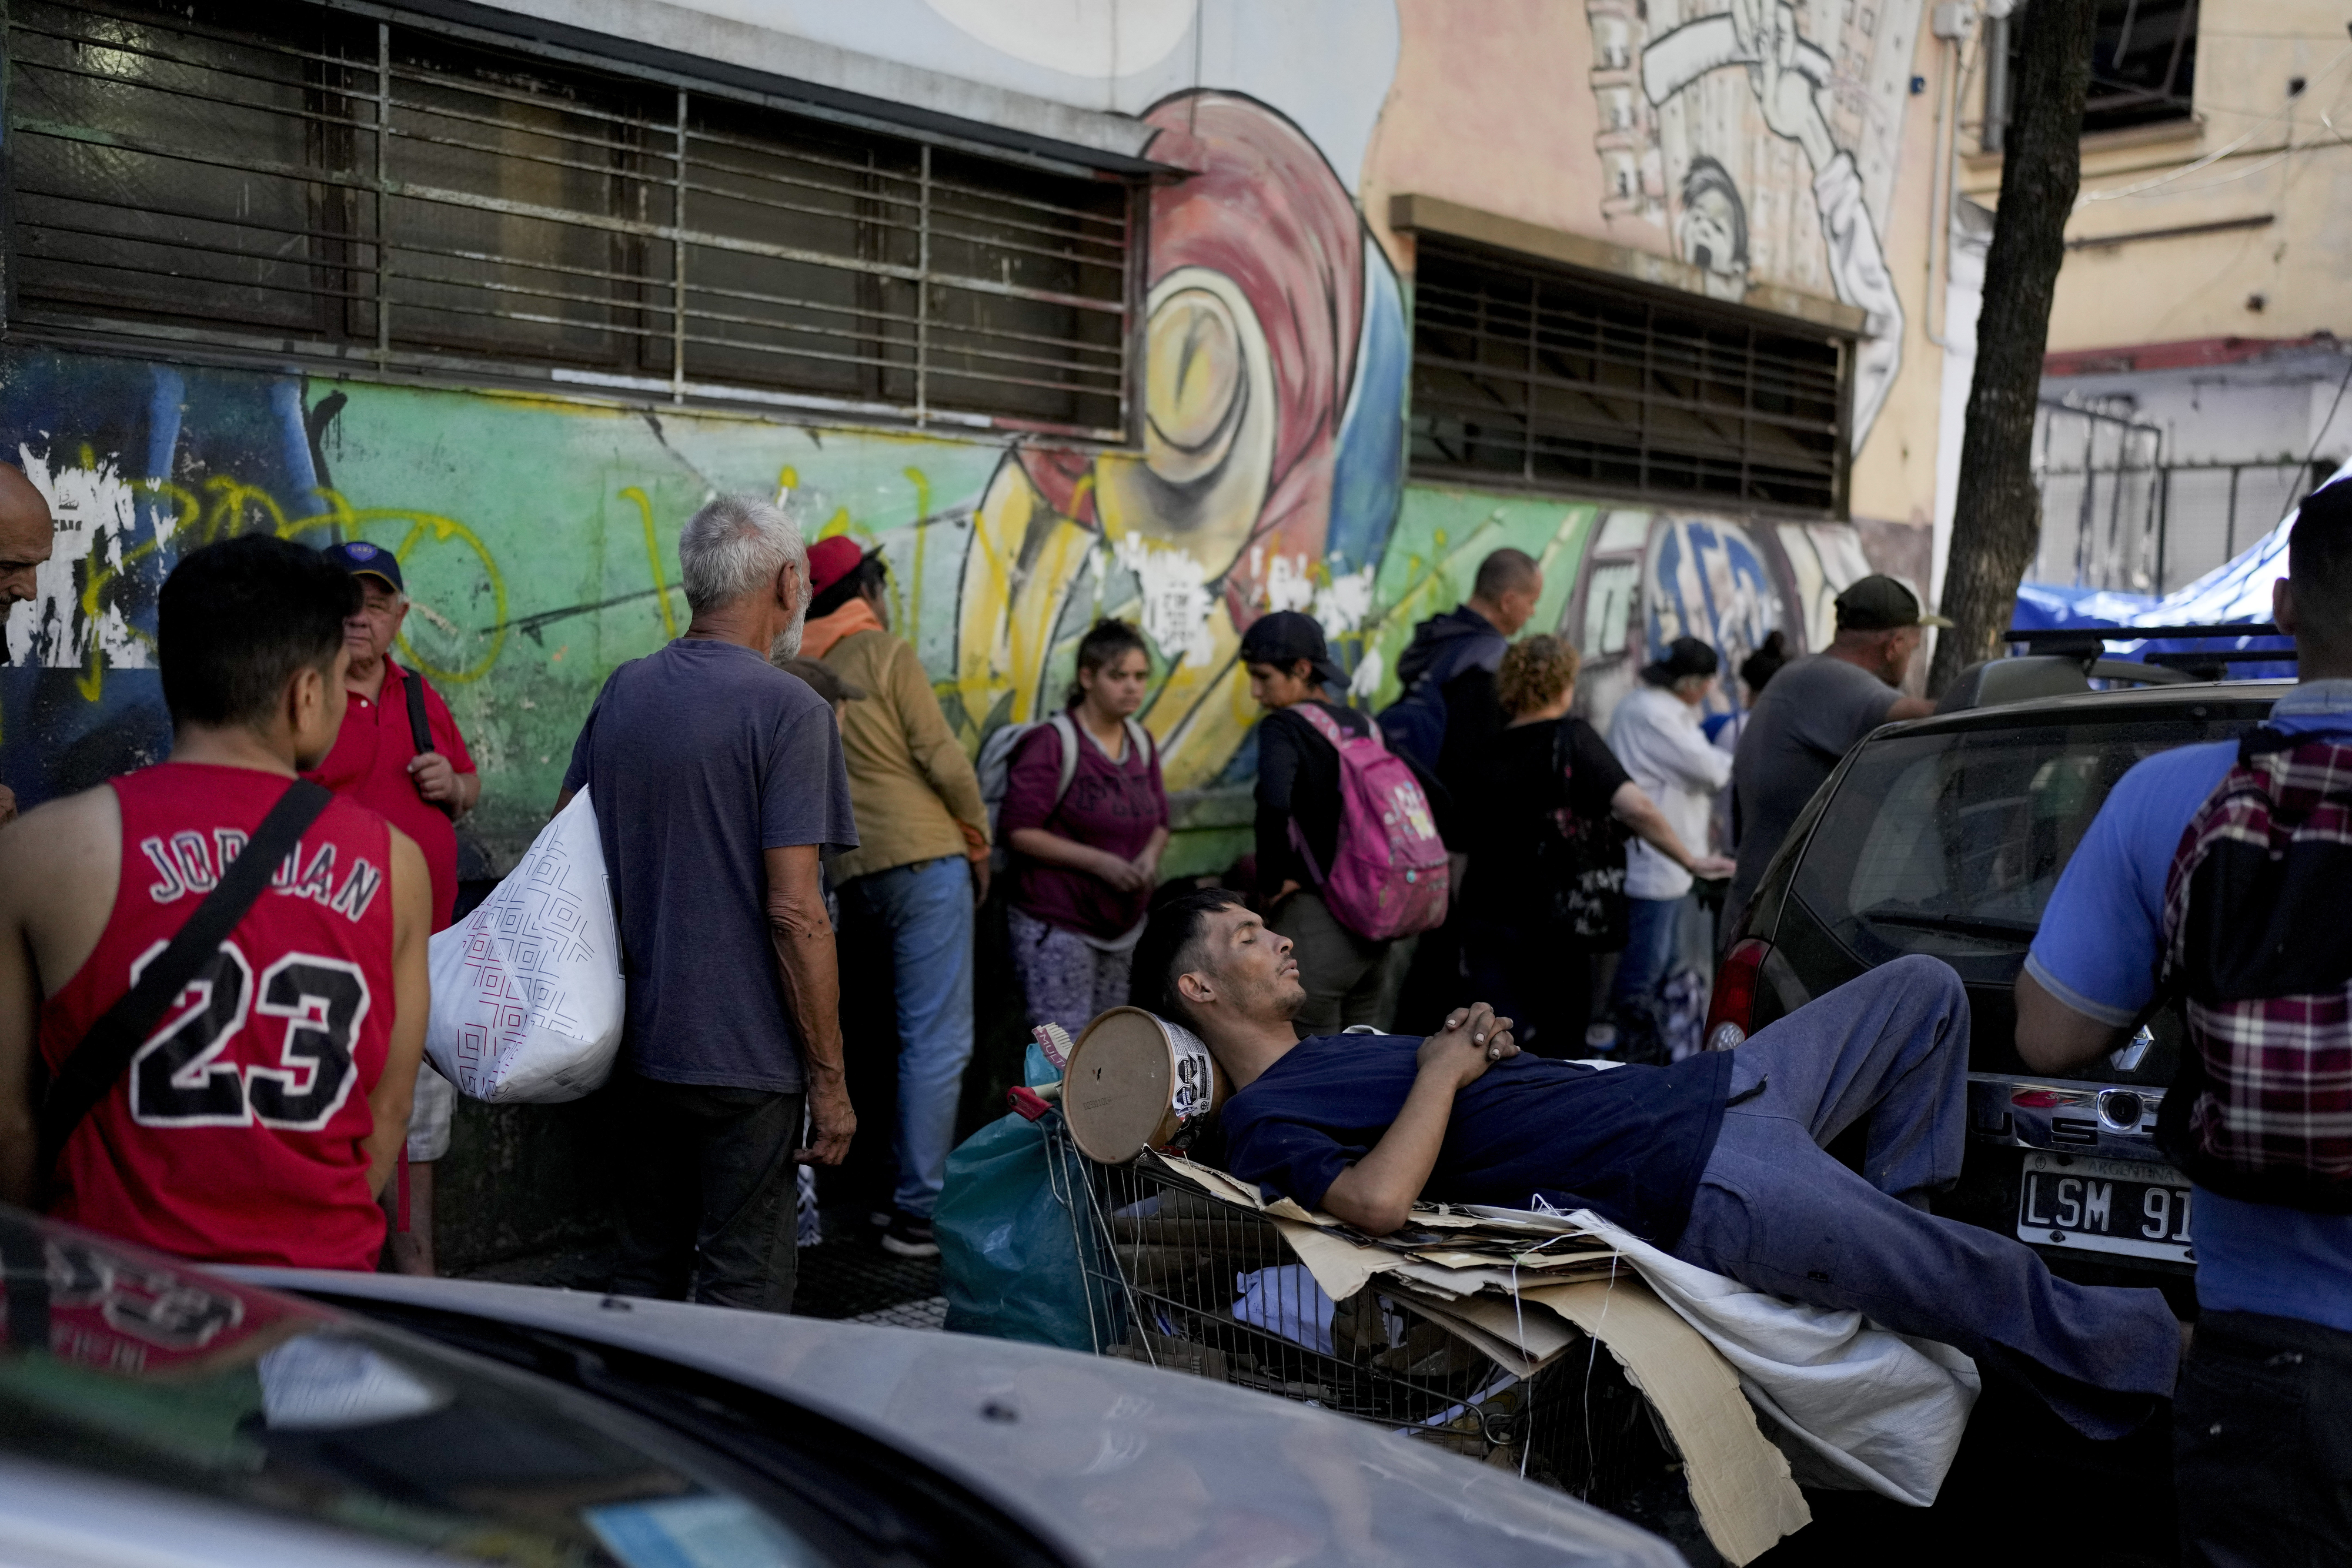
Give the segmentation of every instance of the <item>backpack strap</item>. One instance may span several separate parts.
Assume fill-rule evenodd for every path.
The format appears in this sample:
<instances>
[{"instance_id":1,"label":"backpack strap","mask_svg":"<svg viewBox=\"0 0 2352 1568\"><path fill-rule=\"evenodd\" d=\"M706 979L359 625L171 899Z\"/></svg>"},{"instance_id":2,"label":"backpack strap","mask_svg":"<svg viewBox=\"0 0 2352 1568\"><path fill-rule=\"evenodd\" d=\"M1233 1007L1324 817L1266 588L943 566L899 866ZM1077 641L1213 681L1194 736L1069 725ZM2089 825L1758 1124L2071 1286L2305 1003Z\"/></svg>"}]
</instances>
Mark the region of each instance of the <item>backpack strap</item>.
<instances>
[{"instance_id":1,"label":"backpack strap","mask_svg":"<svg viewBox=\"0 0 2352 1568\"><path fill-rule=\"evenodd\" d=\"M1135 719L1130 716L1124 719L1123 723L1129 734L1130 746L1137 748L1148 769L1154 760L1155 747L1150 733Z\"/></svg>"},{"instance_id":2,"label":"backpack strap","mask_svg":"<svg viewBox=\"0 0 2352 1568\"><path fill-rule=\"evenodd\" d=\"M1052 810L1057 810L1072 784L1078 763L1078 738L1075 724L1067 711L1055 714L1048 722L1059 739L1059 772Z\"/></svg>"},{"instance_id":3,"label":"backpack strap","mask_svg":"<svg viewBox=\"0 0 2352 1568\"><path fill-rule=\"evenodd\" d=\"M52 1080L39 1110L37 1175L46 1181L73 1131L110 1090L168 1009L257 901L275 872L335 797L325 787L298 778L289 785L204 900L133 986L94 1024Z\"/></svg>"},{"instance_id":4,"label":"backpack strap","mask_svg":"<svg viewBox=\"0 0 2352 1568\"><path fill-rule=\"evenodd\" d=\"M411 669L403 668L405 704L413 746L413 755L419 755L435 750L426 706L426 683L421 674Z\"/></svg>"},{"instance_id":5,"label":"backpack strap","mask_svg":"<svg viewBox=\"0 0 2352 1568\"><path fill-rule=\"evenodd\" d=\"M1333 718L1316 702L1311 699L1296 704L1290 711L1297 712L1327 741L1337 749L1352 740L1366 738L1347 735ZM1370 737L1377 738L1378 725L1370 727Z\"/></svg>"},{"instance_id":6,"label":"backpack strap","mask_svg":"<svg viewBox=\"0 0 2352 1568\"><path fill-rule=\"evenodd\" d=\"M404 698L413 747L413 755L421 755L436 749L430 729L426 701L427 685L424 677L415 670L403 667ZM433 803L436 809L454 821L457 814L449 802Z\"/></svg>"}]
</instances>

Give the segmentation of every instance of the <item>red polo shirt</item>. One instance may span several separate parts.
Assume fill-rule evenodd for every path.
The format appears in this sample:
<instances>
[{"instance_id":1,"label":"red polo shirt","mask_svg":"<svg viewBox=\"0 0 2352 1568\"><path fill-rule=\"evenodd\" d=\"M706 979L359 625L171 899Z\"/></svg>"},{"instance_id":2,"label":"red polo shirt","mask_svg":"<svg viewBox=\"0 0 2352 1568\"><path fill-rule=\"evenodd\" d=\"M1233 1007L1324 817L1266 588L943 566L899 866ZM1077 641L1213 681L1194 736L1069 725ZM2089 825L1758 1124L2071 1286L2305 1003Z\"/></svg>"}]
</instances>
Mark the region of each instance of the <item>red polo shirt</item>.
<instances>
[{"instance_id":1,"label":"red polo shirt","mask_svg":"<svg viewBox=\"0 0 2352 1568\"><path fill-rule=\"evenodd\" d=\"M415 754L408 716L405 684L410 674L388 658L379 698L373 702L352 692L334 746L320 767L305 775L340 796L373 809L420 845L431 878L435 932L450 925L457 893L457 840L452 821L438 806L423 800L406 767ZM476 766L440 693L425 685L425 706L435 749L447 758L457 774L476 772Z\"/></svg>"}]
</instances>

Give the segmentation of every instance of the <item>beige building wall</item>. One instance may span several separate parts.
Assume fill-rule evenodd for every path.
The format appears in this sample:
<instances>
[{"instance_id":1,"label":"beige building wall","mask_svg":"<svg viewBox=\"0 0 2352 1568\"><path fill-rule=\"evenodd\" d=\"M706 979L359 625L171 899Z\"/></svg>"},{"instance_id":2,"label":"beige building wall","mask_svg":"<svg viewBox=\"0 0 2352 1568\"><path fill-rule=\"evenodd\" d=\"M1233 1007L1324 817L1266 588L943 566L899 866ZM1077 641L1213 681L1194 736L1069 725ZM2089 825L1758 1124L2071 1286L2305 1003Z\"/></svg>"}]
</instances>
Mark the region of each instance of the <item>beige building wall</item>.
<instances>
[{"instance_id":1,"label":"beige building wall","mask_svg":"<svg viewBox=\"0 0 2352 1568\"><path fill-rule=\"evenodd\" d=\"M2192 120L2084 138L2083 197L2067 229L2070 248L2058 284L2048 343L2053 353L2227 337L2295 339L2324 331L2352 337L2352 47L2342 7L2302 0L2209 0L2200 7ZM2001 160L1996 155L1963 154L1962 192L1989 205L1997 204ZM1971 112L1982 115L1982 71L1977 72Z\"/></svg>"},{"instance_id":2,"label":"beige building wall","mask_svg":"<svg viewBox=\"0 0 2352 1568\"><path fill-rule=\"evenodd\" d=\"M1833 64L1830 86L1816 93L1830 147L1853 161L1885 298L1855 284L1817 193L1810 147L1766 125L1748 70L1735 63L1699 72L1659 103L1644 89L1675 77L1650 58L1682 47L1660 42L1695 23L1730 38L1731 13L1715 0L1399 0L1400 44L1394 81L1371 138L1359 187L1366 221L1404 274L1412 270L1412 237L1390 227L1392 196L1421 195L1620 249L1619 270L1819 320L1822 305L1864 310L1894 352L1895 366L1854 456L1850 506L1856 519L1925 526L1933 511L1941 361L1926 313L1929 171L1935 162L1935 93L1911 91L1911 77L1930 71L1939 44L1923 37L1926 8L1915 0L1860 10L1824 4L1797 7L1798 37ZM1748 250L1746 267L1700 267L1685 195L1692 165L1707 159L1725 168L1744 203Z\"/></svg>"}]
</instances>

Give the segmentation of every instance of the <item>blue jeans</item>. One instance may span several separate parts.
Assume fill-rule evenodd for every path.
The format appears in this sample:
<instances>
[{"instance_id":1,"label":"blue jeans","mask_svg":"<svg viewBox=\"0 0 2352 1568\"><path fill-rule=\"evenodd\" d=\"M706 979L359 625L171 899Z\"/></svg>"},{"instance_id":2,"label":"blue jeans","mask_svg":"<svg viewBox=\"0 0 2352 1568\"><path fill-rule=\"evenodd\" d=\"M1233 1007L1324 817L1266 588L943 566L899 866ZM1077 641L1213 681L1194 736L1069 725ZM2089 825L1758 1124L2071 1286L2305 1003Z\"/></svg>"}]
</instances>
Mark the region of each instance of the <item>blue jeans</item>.
<instances>
[{"instance_id":1,"label":"blue jeans","mask_svg":"<svg viewBox=\"0 0 2352 1568\"><path fill-rule=\"evenodd\" d=\"M893 1202L903 1211L928 1219L937 1205L953 1138L963 1075L973 1051L972 962L974 915L970 864L959 856L908 864L853 879L839 888L841 899L861 921L888 931L893 964L896 1021L899 1039L898 1127L894 1147L898 1178Z\"/></svg>"},{"instance_id":2,"label":"blue jeans","mask_svg":"<svg viewBox=\"0 0 2352 1568\"><path fill-rule=\"evenodd\" d=\"M2053 1277L2036 1252L2011 1238L1927 1212L1928 1197L1958 1178L1964 1152L1969 1007L1958 975L1936 958L1912 955L1876 968L1780 1020L1735 1050L1727 1107L1675 1255L1763 1291L1862 1314L1882 1327L1945 1343L2029 1385L2064 1419L2095 1438L2126 1434L2172 1394L2179 1350L2179 1328L2158 1291L2077 1285ZM1827 1144L1866 1117L1867 1132L1861 1175L1825 1152Z\"/></svg>"},{"instance_id":3,"label":"blue jeans","mask_svg":"<svg viewBox=\"0 0 2352 1568\"><path fill-rule=\"evenodd\" d=\"M1666 1059L1659 1037L1660 990L1673 967L1682 912L1692 895L1665 900L1629 897L1628 936L1618 963L1611 995L1611 1010L1622 1033L1618 1055L1631 1061L1662 1062Z\"/></svg>"}]
</instances>

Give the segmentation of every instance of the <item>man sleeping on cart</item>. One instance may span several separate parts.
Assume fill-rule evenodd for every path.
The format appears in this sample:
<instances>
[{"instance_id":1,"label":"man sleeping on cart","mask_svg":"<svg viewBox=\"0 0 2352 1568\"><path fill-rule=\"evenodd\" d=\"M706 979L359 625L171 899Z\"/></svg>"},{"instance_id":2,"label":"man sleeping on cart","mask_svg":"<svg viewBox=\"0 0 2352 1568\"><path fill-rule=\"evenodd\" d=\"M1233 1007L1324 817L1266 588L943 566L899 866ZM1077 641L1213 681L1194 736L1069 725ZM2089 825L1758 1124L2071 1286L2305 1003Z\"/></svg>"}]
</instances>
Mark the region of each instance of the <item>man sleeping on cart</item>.
<instances>
[{"instance_id":1,"label":"man sleeping on cart","mask_svg":"<svg viewBox=\"0 0 2352 1568\"><path fill-rule=\"evenodd\" d=\"M1228 1171L1378 1236L1403 1227L1414 1200L1588 1210L1686 1261L1779 1297L1860 1313L1881 1327L1948 1343L2030 1387L2085 1434L2109 1438L2131 1430L2173 1391L2183 1336L2158 1291L2082 1286L2053 1277L2033 1250L2009 1237L1933 1215L1929 1199L1960 1175L1965 1131L1969 1005L1958 976L1939 960L1914 955L1879 967L1807 1005L1730 1051L1702 1053L1668 1066L1597 1066L1519 1053L1506 1019L1483 1003L1456 1010L1431 1038L1358 1033L1297 1039L1291 1021L1307 997L1289 940L1272 932L1229 890L1206 890L1171 902L1155 914L1135 954L1133 1001L1193 1029L1234 1088L1220 1114ZM1861 1175L1825 1151L1841 1132L1867 1121Z\"/></svg>"}]
</instances>

